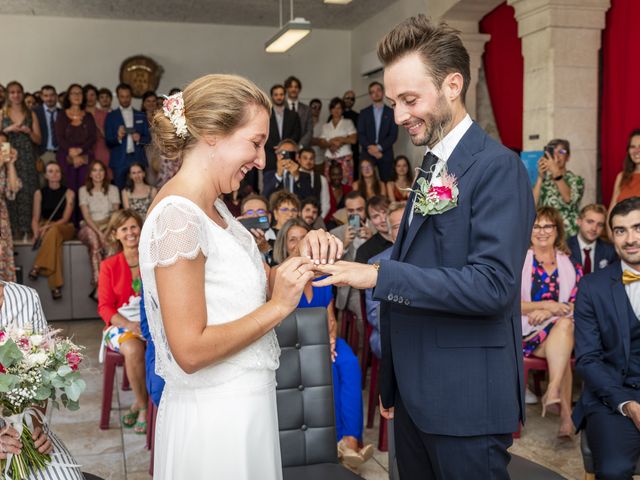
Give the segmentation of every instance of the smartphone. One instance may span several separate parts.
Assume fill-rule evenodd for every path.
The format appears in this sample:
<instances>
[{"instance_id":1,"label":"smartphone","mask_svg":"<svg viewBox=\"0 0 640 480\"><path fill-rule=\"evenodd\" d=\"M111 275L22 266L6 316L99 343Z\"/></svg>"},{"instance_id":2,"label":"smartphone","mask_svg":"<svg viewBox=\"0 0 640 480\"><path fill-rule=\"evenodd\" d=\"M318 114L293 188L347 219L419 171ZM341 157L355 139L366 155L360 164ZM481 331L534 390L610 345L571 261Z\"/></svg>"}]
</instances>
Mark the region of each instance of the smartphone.
<instances>
[{"instance_id":1,"label":"smartphone","mask_svg":"<svg viewBox=\"0 0 640 480\"><path fill-rule=\"evenodd\" d=\"M284 159L286 159L296 161L297 155L298 154L294 151L287 151L283 150L279 152L283 158Z\"/></svg>"},{"instance_id":2,"label":"smartphone","mask_svg":"<svg viewBox=\"0 0 640 480\"><path fill-rule=\"evenodd\" d=\"M265 214L265 216L246 218L239 220L242 225L248 230L255 229L260 229L264 231L269 230L270 227L268 218Z\"/></svg>"},{"instance_id":3,"label":"smartphone","mask_svg":"<svg viewBox=\"0 0 640 480\"><path fill-rule=\"evenodd\" d=\"M125 132L127 135L136 133L136 131L134 127L125 127Z\"/></svg>"},{"instance_id":4,"label":"smartphone","mask_svg":"<svg viewBox=\"0 0 640 480\"><path fill-rule=\"evenodd\" d=\"M357 214L350 214L348 217L348 225L356 229L356 230L360 229L361 225L361 219L359 215Z\"/></svg>"},{"instance_id":5,"label":"smartphone","mask_svg":"<svg viewBox=\"0 0 640 480\"><path fill-rule=\"evenodd\" d=\"M3 156L7 156L10 154L11 146L9 142L3 142L1 145L0 154Z\"/></svg>"},{"instance_id":6,"label":"smartphone","mask_svg":"<svg viewBox=\"0 0 640 480\"><path fill-rule=\"evenodd\" d=\"M547 146L544 147L544 151L547 156L552 159L554 158L555 147L547 145Z\"/></svg>"}]
</instances>

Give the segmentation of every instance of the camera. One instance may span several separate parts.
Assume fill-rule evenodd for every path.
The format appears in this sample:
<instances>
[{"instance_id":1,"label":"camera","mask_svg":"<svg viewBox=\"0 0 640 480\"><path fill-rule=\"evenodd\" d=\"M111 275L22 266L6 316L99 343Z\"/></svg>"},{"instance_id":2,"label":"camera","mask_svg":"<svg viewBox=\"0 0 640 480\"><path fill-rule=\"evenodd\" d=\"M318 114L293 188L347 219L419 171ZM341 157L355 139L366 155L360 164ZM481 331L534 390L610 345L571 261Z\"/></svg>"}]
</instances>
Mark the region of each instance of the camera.
<instances>
[{"instance_id":1,"label":"camera","mask_svg":"<svg viewBox=\"0 0 640 480\"><path fill-rule=\"evenodd\" d=\"M283 151L278 152L282 157L284 159L295 161L297 161L297 152L293 151L281 150Z\"/></svg>"}]
</instances>

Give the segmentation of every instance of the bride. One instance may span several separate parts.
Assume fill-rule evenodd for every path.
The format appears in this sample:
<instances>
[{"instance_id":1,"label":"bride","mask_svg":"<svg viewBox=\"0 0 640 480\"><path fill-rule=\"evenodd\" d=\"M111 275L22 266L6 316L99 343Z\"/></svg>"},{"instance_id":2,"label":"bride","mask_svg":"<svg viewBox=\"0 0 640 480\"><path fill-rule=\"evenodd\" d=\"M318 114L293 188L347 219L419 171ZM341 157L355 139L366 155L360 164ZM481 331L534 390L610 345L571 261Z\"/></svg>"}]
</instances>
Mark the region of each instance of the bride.
<instances>
[{"instance_id":1,"label":"bride","mask_svg":"<svg viewBox=\"0 0 640 480\"><path fill-rule=\"evenodd\" d=\"M267 96L251 82L241 77L226 75L207 75L192 82L184 91L165 100L164 107L153 119L153 130L165 158L183 160L180 170L163 188L153 202L142 231L140 245L140 267L150 328L156 347L156 369L166 382L157 418L154 473L156 479L282 479L275 391L275 371L278 366L279 349L273 328L296 308L305 285L313 276L314 264L331 262L342 255L342 243L326 232L316 231L308 234L300 257L288 259L278 270L272 285L268 283L269 274L251 234L233 218L219 197L236 190L249 170L265 168L264 146L269 132L270 101Z\"/></svg>"}]
</instances>

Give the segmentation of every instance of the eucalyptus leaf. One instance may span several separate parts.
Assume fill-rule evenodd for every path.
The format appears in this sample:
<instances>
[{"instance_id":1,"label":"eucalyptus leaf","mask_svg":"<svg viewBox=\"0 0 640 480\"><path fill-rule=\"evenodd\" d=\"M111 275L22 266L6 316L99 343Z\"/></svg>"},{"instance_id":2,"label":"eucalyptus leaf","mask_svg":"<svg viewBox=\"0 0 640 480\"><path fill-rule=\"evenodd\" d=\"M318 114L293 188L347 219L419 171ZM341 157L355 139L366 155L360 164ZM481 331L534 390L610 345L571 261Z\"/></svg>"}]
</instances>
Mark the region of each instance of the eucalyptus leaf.
<instances>
[{"instance_id":1,"label":"eucalyptus leaf","mask_svg":"<svg viewBox=\"0 0 640 480\"><path fill-rule=\"evenodd\" d=\"M11 374L6 373L0 375L0 392L7 392L11 390L15 385L18 381L18 377Z\"/></svg>"},{"instance_id":2,"label":"eucalyptus leaf","mask_svg":"<svg viewBox=\"0 0 640 480\"><path fill-rule=\"evenodd\" d=\"M49 398L51 394L51 388L47 387L43 385L40 385L37 389L35 399L40 401L45 400Z\"/></svg>"},{"instance_id":3,"label":"eucalyptus leaf","mask_svg":"<svg viewBox=\"0 0 640 480\"><path fill-rule=\"evenodd\" d=\"M0 363L6 368L11 367L15 363L23 358L23 354L13 340L8 339L5 344L0 346Z\"/></svg>"},{"instance_id":4,"label":"eucalyptus leaf","mask_svg":"<svg viewBox=\"0 0 640 480\"><path fill-rule=\"evenodd\" d=\"M68 365L63 365L59 367L57 372L59 376L63 377L67 375L73 371Z\"/></svg>"},{"instance_id":5,"label":"eucalyptus leaf","mask_svg":"<svg viewBox=\"0 0 640 480\"><path fill-rule=\"evenodd\" d=\"M69 385L65 387L65 392L68 397L71 401L78 401L82 392L86 389L86 384L83 379L78 379Z\"/></svg>"}]
</instances>

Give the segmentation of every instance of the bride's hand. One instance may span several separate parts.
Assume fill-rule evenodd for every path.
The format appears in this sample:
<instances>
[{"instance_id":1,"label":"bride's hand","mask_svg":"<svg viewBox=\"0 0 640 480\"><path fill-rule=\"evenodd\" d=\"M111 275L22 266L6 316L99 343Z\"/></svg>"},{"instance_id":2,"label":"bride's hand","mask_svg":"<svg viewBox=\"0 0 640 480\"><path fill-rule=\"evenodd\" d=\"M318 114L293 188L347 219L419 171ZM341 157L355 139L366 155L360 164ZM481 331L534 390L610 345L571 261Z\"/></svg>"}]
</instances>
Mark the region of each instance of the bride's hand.
<instances>
[{"instance_id":1,"label":"bride's hand","mask_svg":"<svg viewBox=\"0 0 640 480\"><path fill-rule=\"evenodd\" d=\"M335 236L324 230L312 230L303 239L300 244L300 255L310 258L314 264L318 265L323 264L332 264L343 256L343 242Z\"/></svg>"},{"instance_id":2,"label":"bride's hand","mask_svg":"<svg viewBox=\"0 0 640 480\"><path fill-rule=\"evenodd\" d=\"M308 258L300 257L291 257L277 267L275 274L275 281L271 297L271 301L280 309L283 317L287 315L297 308L303 290L306 284L313 279L314 275L312 262Z\"/></svg>"}]
</instances>

